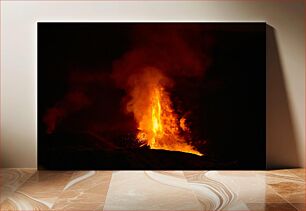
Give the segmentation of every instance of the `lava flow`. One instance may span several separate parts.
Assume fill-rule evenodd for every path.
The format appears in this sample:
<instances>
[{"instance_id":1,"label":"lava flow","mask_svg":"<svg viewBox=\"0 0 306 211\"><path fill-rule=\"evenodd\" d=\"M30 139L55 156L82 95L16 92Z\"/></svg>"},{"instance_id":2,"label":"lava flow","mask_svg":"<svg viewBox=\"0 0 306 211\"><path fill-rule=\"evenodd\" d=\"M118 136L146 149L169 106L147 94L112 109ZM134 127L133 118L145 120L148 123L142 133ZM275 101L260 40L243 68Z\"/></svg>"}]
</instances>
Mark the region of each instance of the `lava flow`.
<instances>
[{"instance_id":1,"label":"lava flow","mask_svg":"<svg viewBox=\"0 0 306 211\"><path fill-rule=\"evenodd\" d=\"M172 107L172 103L168 94L163 85L168 79L160 72L156 69L149 69L139 76L133 81L138 84L133 87L131 94L132 98L128 105L127 109L129 112L133 112L138 125L138 130L137 139L142 145L146 145L153 149L160 149L172 151L178 151L195 154L200 156L204 154L199 152L185 140L182 134L187 130L183 119L180 120L178 115L177 115Z\"/></svg>"}]
</instances>

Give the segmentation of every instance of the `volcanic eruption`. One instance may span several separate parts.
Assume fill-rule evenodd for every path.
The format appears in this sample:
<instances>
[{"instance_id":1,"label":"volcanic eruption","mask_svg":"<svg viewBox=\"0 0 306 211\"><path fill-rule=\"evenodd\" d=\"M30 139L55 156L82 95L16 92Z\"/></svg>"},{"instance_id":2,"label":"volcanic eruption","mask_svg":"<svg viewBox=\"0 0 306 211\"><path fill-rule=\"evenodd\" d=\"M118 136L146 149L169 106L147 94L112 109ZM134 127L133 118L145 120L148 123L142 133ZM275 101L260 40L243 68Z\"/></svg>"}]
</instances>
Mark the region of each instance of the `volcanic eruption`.
<instances>
[{"instance_id":1,"label":"volcanic eruption","mask_svg":"<svg viewBox=\"0 0 306 211\"><path fill-rule=\"evenodd\" d=\"M141 144L149 146L152 149L160 149L174 151L178 151L200 155L202 155L201 153L194 149L194 147L187 143L183 136L184 130L186 131L185 125L180 123L180 119L173 109L171 100L165 88L171 81L156 68L145 68L141 74L134 75L129 79L133 79L133 87L130 92L131 98L127 105L127 111L133 113L137 124L138 133L137 134L137 139Z\"/></svg>"},{"instance_id":2,"label":"volcanic eruption","mask_svg":"<svg viewBox=\"0 0 306 211\"><path fill-rule=\"evenodd\" d=\"M195 43L194 40L201 40L196 37L198 28L194 27L179 27L175 25L169 28L161 25L153 27L139 26L134 29L135 34L141 35L133 42L132 49L125 54L118 60L114 64L113 76L119 87L124 88L127 93L125 102L126 112L132 113L136 122L138 131L135 139L142 145L148 146L151 149L159 149L189 153L195 154L201 156L202 154L192 145L191 141L186 138L191 131L186 122L186 118L176 112L171 97L171 90L175 84L171 77L202 77L206 64L203 60L203 55L198 46L199 43ZM190 30L186 34L186 29Z\"/></svg>"}]
</instances>

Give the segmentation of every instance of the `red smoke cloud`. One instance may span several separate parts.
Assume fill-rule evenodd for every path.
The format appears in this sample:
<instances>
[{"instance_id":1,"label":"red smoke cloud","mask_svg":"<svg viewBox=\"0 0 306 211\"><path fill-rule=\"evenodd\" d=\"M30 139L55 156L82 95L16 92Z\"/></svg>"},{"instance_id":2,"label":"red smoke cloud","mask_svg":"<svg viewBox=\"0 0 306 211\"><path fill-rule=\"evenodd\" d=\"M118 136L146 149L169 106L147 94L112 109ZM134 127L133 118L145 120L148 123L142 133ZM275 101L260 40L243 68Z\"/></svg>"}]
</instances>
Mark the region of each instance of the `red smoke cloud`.
<instances>
[{"instance_id":1,"label":"red smoke cloud","mask_svg":"<svg viewBox=\"0 0 306 211\"><path fill-rule=\"evenodd\" d=\"M148 67L156 68L162 71L167 76L171 78L177 76L198 77L202 77L210 62L207 52L212 43L211 37L206 35L203 32L203 26L199 27L199 25L185 24L179 23L181 24L141 24L134 27L132 31L132 49L126 53L118 60L114 62L113 69L113 76L119 87L128 88L128 79L133 75L138 74Z\"/></svg>"},{"instance_id":2,"label":"red smoke cloud","mask_svg":"<svg viewBox=\"0 0 306 211\"><path fill-rule=\"evenodd\" d=\"M59 122L64 118L71 113L78 111L87 106L90 105L90 101L88 97L81 91L73 91L69 93L68 93L63 100L58 103L57 104L57 105L47 110L47 111L42 121L46 124L47 128L47 133L50 134L55 130L58 123Z\"/></svg>"}]
</instances>

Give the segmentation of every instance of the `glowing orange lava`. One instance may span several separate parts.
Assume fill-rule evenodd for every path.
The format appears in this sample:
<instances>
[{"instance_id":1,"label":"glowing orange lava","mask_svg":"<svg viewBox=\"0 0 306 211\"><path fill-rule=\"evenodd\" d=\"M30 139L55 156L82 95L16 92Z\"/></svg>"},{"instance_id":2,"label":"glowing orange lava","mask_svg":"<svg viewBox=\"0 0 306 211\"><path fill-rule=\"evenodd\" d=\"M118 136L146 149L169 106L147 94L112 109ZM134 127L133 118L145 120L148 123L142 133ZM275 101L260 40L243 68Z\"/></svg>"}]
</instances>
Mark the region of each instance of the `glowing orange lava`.
<instances>
[{"instance_id":1,"label":"glowing orange lava","mask_svg":"<svg viewBox=\"0 0 306 211\"><path fill-rule=\"evenodd\" d=\"M152 149L160 149L174 151L178 151L195 154L200 156L204 154L197 151L194 147L187 143L187 142L181 134L185 132L191 132L185 123L186 119L182 118L180 119L172 107L172 103L168 94L161 83L169 80L156 69L147 69L144 74L138 77L133 81L134 85L131 93L132 99L128 105L127 110L134 113L134 116L138 124L138 129L137 140L144 145L148 146Z\"/></svg>"}]
</instances>

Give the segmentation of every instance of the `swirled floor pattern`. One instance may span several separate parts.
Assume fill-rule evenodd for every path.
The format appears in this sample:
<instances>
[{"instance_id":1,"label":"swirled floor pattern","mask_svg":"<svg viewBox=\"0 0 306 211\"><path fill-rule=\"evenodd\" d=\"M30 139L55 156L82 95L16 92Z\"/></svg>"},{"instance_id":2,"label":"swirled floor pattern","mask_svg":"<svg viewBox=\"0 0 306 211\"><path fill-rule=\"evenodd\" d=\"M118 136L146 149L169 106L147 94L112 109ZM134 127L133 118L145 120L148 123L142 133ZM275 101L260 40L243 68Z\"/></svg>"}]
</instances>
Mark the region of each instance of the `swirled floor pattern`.
<instances>
[{"instance_id":1,"label":"swirled floor pattern","mask_svg":"<svg viewBox=\"0 0 306 211\"><path fill-rule=\"evenodd\" d=\"M305 210L305 169L290 169L267 171L38 171L34 169L0 169L0 175L1 187L0 210L114 210L229 210Z\"/></svg>"}]
</instances>

